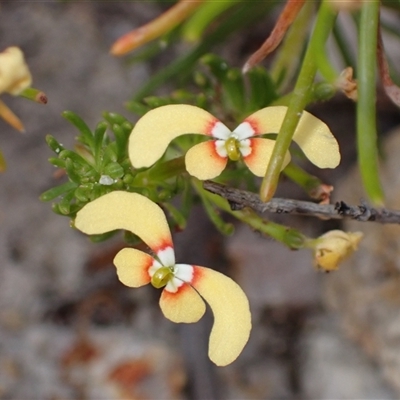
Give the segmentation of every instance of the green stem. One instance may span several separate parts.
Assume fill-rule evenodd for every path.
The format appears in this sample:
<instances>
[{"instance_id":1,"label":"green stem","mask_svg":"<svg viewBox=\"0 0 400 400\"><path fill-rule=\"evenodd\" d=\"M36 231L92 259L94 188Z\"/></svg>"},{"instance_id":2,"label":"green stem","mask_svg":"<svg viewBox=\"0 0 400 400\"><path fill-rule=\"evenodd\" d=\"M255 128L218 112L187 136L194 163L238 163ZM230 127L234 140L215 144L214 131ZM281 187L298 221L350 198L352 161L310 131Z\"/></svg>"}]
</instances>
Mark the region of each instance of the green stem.
<instances>
[{"instance_id":1,"label":"green stem","mask_svg":"<svg viewBox=\"0 0 400 400\"><path fill-rule=\"evenodd\" d=\"M301 187L312 197L312 193L322 184L322 181L318 178L308 173L297 165L291 162L290 162L282 172L290 179Z\"/></svg>"},{"instance_id":2,"label":"green stem","mask_svg":"<svg viewBox=\"0 0 400 400\"><path fill-rule=\"evenodd\" d=\"M375 86L376 78L376 62L377 37L379 18L379 0L371 0L363 3L361 11L359 38L358 68L357 72L358 84L357 119L357 139L358 157L362 181L365 189L368 196L374 204L378 205L383 203L383 192L379 178L378 167L377 133L376 118L376 90Z\"/></svg>"},{"instance_id":3,"label":"green stem","mask_svg":"<svg viewBox=\"0 0 400 400\"><path fill-rule=\"evenodd\" d=\"M311 22L315 9L315 3L311 2L305 2L305 3L295 20L286 34L282 44L274 59L270 72L272 80L278 84L280 91L284 91L286 87L292 79L298 68L301 57L309 32L310 20Z\"/></svg>"},{"instance_id":4,"label":"green stem","mask_svg":"<svg viewBox=\"0 0 400 400\"><path fill-rule=\"evenodd\" d=\"M192 42L199 41L206 30L218 16L240 0L225 0L222 2L206 2L198 8L194 14L186 21L182 29L182 37L186 40Z\"/></svg>"},{"instance_id":5,"label":"green stem","mask_svg":"<svg viewBox=\"0 0 400 400\"><path fill-rule=\"evenodd\" d=\"M37 89L31 87L27 88L18 95L22 97L23 97L35 102L42 104L46 104L48 100L46 94L38 89Z\"/></svg>"},{"instance_id":6,"label":"green stem","mask_svg":"<svg viewBox=\"0 0 400 400\"><path fill-rule=\"evenodd\" d=\"M299 76L297 80L293 94L291 98L287 112L276 141L272 155L264 178L261 186L260 197L265 202L272 198L276 190L285 155L288 150L292 140L293 135L303 111L307 103L308 98L317 69L315 61L315 55L320 49L328 37L336 18L336 14L325 1L320 6L314 30L305 55Z\"/></svg>"}]
</instances>

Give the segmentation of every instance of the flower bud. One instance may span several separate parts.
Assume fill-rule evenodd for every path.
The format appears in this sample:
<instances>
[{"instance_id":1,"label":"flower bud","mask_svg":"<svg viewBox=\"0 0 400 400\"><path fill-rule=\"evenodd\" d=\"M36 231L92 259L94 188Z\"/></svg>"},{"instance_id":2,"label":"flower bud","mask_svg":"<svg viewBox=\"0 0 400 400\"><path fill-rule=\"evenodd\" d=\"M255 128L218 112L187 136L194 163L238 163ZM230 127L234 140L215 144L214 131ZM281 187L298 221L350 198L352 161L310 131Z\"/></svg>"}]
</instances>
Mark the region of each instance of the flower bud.
<instances>
[{"instance_id":1,"label":"flower bud","mask_svg":"<svg viewBox=\"0 0 400 400\"><path fill-rule=\"evenodd\" d=\"M340 230L333 230L324 234L315 240L314 249L314 256L316 267L328 272L333 271L338 269L341 262L352 254L358 247L363 235L361 232L349 232L347 233Z\"/></svg>"},{"instance_id":2,"label":"flower bud","mask_svg":"<svg viewBox=\"0 0 400 400\"><path fill-rule=\"evenodd\" d=\"M31 75L27 65L26 65L22 51L17 47L9 47L0 53L0 93L7 92L13 95L17 95L30 86L32 81Z\"/></svg>"}]
</instances>

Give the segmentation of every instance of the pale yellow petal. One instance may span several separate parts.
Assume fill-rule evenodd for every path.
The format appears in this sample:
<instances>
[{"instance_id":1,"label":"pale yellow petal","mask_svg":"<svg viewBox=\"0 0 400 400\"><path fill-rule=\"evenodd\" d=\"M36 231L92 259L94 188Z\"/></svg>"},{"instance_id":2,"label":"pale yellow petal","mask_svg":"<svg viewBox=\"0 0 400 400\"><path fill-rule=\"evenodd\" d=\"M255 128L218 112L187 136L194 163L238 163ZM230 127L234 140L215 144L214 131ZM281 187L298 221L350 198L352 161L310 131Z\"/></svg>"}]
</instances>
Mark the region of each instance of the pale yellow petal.
<instances>
[{"instance_id":1,"label":"pale yellow petal","mask_svg":"<svg viewBox=\"0 0 400 400\"><path fill-rule=\"evenodd\" d=\"M85 205L77 214L75 221L75 227L83 232L87 234L99 234L119 229L128 230L141 238L153 251L157 252L168 247L173 247L170 230L164 213L159 206L144 196L136 193L130 193L122 191L114 191L103 196Z\"/></svg>"},{"instance_id":2,"label":"pale yellow petal","mask_svg":"<svg viewBox=\"0 0 400 400\"><path fill-rule=\"evenodd\" d=\"M222 157L217 154L215 146L215 140L210 140L196 145L187 151L185 159L186 168L189 173L190 174L201 180L212 179L220 175L226 166L227 162L227 157Z\"/></svg>"},{"instance_id":3,"label":"pale yellow petal","mask_svg":"<svg viewBox=\"0 0 400 400\"><path fill-rule=\"evenodd\" d=\"M211 332L209 344L209 357L217 366L224 366L229 364L237 358L248 341L251 329L251 317L248 300L245 294L239 286L230 278L214 270L202 267L195 266L195 276L192 285L210 306L214 316L214 324Z\"/></svg>"},{"instance_id":4,"label":"pale yellow petal","mask_svg":"<svg viewBox=\"0 0 400 400\"><path fill-rule=\"evenodd\" d=\"M247 117L242 123L248 123L253 130L253 135L269 134L274 133L279 133L279 131L281 126L287 110L287 106L271 106L259 110Z\"/></svg>"},{"instance_id":5,"label":"pale yellow petal","mask_svg":"<svg viewBox=\"0 0 400 400\"><path fill-rule=\"evenodd\" d=\"M152 110L147 113L137 122L132 131L129 140L129 156L132 164L135 168L148 167L154 164L164 153L168 145L172 140L181 135L190 133L210 135L213 127L219 121L207 111L195 106L178 104L179 105L167 105Z\"/></svg>"},{"instance_id":6,"label":"pale yellow petal","mask_svg":"<svg viewBox=\"0 0 400 400\"><path fill-rule=\"evenodd\" d=\"M341 158L338 143L327 125L320 120L304 110L294 135L293 139L299 146L306 156L312 163L320 168L334 168L338 166Z\"/></svg>"},{"instance_id":7,"label":"pale yellow petal","mask_svg":"<svg viewBox=\"0 0 400 400\"><path fill-rule=\"evenodd\" d=\"M153 257L139 250L131 248L125 248L118 252L113 261L116 267L119 280L125 285L131 287L139 287L147 284L150 282L151 278L148 271L154 261Z\"/></svg>"},{"instance_id":8,"label":"pale yellow petal","mask_svg":"<svg viewBox=\"0 0 400 400\"><path fill-rule=\"evenodd\" d=\"M317 166L321 168L334 168L340 163L340 155L338 143L327 125L307 111L303 111L301 118L294 134L293 139L299 146L310 161ZM278 133L288 108L284 106L274 106L262 109L256 112L245 119L252 127L255 135L270 133Z\"/></svg>"},{"instance_id":9,"label":"pale yellow petal","mask_svg":"<svg viewBox=\"0 0 400 400\"><path fill-rule=\"evenodd\" d=\"M257 176L262 177L265 175L269 161L270 160L275 142L276 141L264 138L254 138L250 139L246 139L250 141L251 153L247 156L242 158L253 174ZM290 156L289 152L287 152L282 168L285 168L290 161Z\"/></svg>"},{"instance_id":10,"label":"pale yellow petal","mask_svg":"<svg viewBox=\"0 0 400 400\"><path fill-rule=\"evenodd\" d=\"M9 47L0 53L0 93L7 92L13 95L17 95L31 85L32 80L30 72L26 63L25 62L23 52L17 47Z\"/></svg>"},{"instance_id":11,"label":"pale yellow petal","mask_svg":"<svg viewBox=\"0 0 400 400\"><path fill-rule=\"evenodd\" d=\"M164 289L160 299L160 307L165 317L173 322L180 323L191 323L196 322L204 315L206 308L204 302L198 293L189 285L186 283L179 287L178 292L172 293Z\"/></svg>"}]
</instances>

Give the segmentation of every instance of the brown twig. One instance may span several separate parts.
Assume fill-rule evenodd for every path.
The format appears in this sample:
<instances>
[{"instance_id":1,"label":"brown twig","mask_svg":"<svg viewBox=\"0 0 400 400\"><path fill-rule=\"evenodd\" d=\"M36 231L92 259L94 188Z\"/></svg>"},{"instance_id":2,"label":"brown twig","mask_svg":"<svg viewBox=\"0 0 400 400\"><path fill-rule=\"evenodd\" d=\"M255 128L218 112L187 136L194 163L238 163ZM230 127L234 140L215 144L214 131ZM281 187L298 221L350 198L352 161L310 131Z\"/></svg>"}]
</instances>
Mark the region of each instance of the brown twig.
<instances>
[{"instance_id":1,"label":"brown twig","mask_svg":"<svg viewBox=\"0 0 400 400\"><path fill-rule=\"evenodd\" d=\"M288 0L273 29L269 36L258 50L252 54L248 60L245 64L243 68L243 73L245 73L252 68L252 67L260 62L278 46L281 42L287 30L291 24L297 16L303 5L306 0Z\"/></svg>"},{"instance_id":2,"label":"brown twig","mask_svg":"<svg viewBox=\"0 0 400 400\"><path fill-rule=\"evenodd\" d=\"M265 203L261 201L258 194L230 187L210 181L204 181L203 187L210 192L218 195L228 200L233 210L238 210L245 207L249 207L258 212L262 213L266 212L292 214L315 217L326 219L351 219L363 222L376 222L384 224L400 224L400 211L373 208L362 202L359 206L349 205L342 201L337 202L334 204L318 204L310 202L297 200L274 198Z\"/></svg>"}]
</instances>

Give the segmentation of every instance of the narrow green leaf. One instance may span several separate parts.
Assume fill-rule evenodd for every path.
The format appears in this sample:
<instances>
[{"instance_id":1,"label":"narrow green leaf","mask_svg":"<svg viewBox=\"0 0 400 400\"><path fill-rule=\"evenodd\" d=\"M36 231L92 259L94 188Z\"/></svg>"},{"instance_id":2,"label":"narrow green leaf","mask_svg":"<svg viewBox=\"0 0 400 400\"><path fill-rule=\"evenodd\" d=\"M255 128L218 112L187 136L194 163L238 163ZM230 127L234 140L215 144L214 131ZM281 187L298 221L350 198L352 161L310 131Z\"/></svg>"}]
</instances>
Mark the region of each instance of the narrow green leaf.
<instances>
[{"instance_id":1,"label":"narrow green leaf","mask_svg":"<svg viewBox=\"0 0 400 400\"><path fill-rule=\"evenodd\" d=\"M117 124L113 124L112 126L112 130L114 134L115 138L115 147L118 161L124 159L127 155L127 147L130 131L128 131L122 126Z\"/></svg>"},{"instance_id":2,"label":"narrow green leaf","mask_svg":"<svg viewBox=\"0 0 400 400\"><path fill-rule=\"evenodd\" d=\"M64 118L65 118L77 128L81 134L78 138L79 138L80 141L88 146L92 149L93 149L94 143L94 138L92 133L90 129L83 120L83 119L73 112L69 111L64 111L62 114Z\"/></svg>"},{"instance_id":3,"label":"narrow green leaf","mask_svg":"<svg viewBox=\"0 0 400 400\"><path fill-rule=\"evenodd\" d=\"M126 108L133 113L139 115L137 116L142 116L148 112L151 108L148 106L139 101L127 101L129 102L125 103Z\"/></svg>"},{"instance_id":4,"label":"narrow green leaf","mask_svg":"<svg viewBox=\"0 0 400 400\"><path fill-rule=\"evenodd\" d=\"M40 195L39 199L42 201L50 201L77 187L77 184L73 182L67 182L63 184L52 188L46 191Z\"/></svg>"},{"instance_id":5,"label":"narrow green leaf","mask_svg":"<svg viewBox=\"0 0 400 400\"><path fill-rule=\"evenodd\" d=\"M58 204L58 209L62 215L69 215L71 211L71 201L73 200L74 196L75 190L71 190L65 194L63 198Z\"/></svg>"},{"instance_id":6,"label":"narrow green leaf","mask_svg":"<svg viewBox=\"0 0 400 400\"><path fill-rule=\"evenodd\" d=\"M110 162L104 169L104 173L114 179L116 179L121 178L124 174L124 170L122 166L119 163L115 162Z\"/></svg>"},{"instance_id":7,"label":"narrow green leaf","mask_svg":"<svg viewBox=\"0 0 400 400\"><path fill-rule=\"evenodd\" d=\"M58 168L65 169L65 160L58 158L52 157L48 159L48 160L51 164Z\"/></svg>"},{"instance_id":8,"label":"narrow green leaf","mask_svg":"<svg viewBox=\"0 0 400 400\"><path fill-rule=\"evenodd\" d=\"M228 65L226 61L220 57L214 54L207 54L201 58L200 62L209 68L210 72L217 78L217 81L223 81L225 78L228 72Z\"/></svg>"},{"instance_id":9,"label":"narrow green leaf","mask_svg":"<svg viewBox=\"0 0 400 400\"><path fill-rule=\"evenodd\" d=\"M275 90L275 85L272 79L266 69L260 66L256 66L247 73L249 84L249 99L247 103L247 112L249 113L257 110L267 106L276 99L279 98Z\"/></svg>"},{"instance_id":10,"label":"narrow green leaf","mask_svg":"<svg viewBox=\"0 0 400 400\"><path fill-rule=\"evenodd\" d=\"M117 150L116 142L112 142L108 144L104 151L102 163L102 165L106 165L110 163L111 162L116 162L118 161Z\"/></svg>"},{"instance_id":11,"label":"narrow green leaf","mask_svg":"<svg viewBox=\"0 0 400 400\"><path fill-rule=\"evenodd\" d=\"M228 103L233 110L239 110L240 113L242 113L246 103L244 83L243 76L240 69L236 68L229 69L223 82L223 93L225 98L227 99Z\"/></svg>"},{"instance_id":12,"label":"narrow green leaf","mask_svg":"<svg viewBox=\"0 0 400 400\"><path fill-rule=\"evenodd\" d=\"M93 185L92 186L92 187L84 185L79 185L81 186L77 187L74 193L74 194L77 199L78 200L84 203L88 202L90 198L90 193L92 189Z\"/></svg>"},{"instance_id":13,"label":"narrow green leaf","mask_svg":"<svg viewBox=\"0 0 400 400\"><path fill-rule=\"evenodd\" d=\"M151 108L155 108L166 105L170 104L171 102L168 98L164 98L156 96L149 96L143 99L143 101Z\"/></svg>"},{"instance_id":14,"label":"narrow green leaf","mask_svg":"<svg viewBox=\"0 0 400 400\"><path fill-rule=\"evenodd\" d=\"M116 124L121 125L128 120L123 116L117 113L111 112L105 112L102 114L104 119L111 125Z\"/></svg>"},{"instance_id":15,"label":"narrow green leaf","mask_svg":"<svg viewBox=\"0 0 400 400\"><path fill-rule=\"evenodd\" d=\"M53 151L57 154L59 154L64 148L52 135L48 134L45 138L46 142L52 151Z\"/></svg>"},{"instance_id":16,"label":"narrow green leaf","mask_svg":"<svg viewBox=\"0 0 400 400\"><path fill-rule=\"evenodd\" d=\"M95 165L97 169L100 169L103 151L103 147L105 143L105 140L106 136L105 136L108 126L106 122L102 122L97 125L97 126L94 133L94 138L93 153Z\"/></svg>"},{"instance_id":17,"label":"narrow green leaf","mask_svg":"<svg viewBox=\"0 0 400 400\"><path fill-rule=\"evenodd\" d=\"M66 161L65 168L68 175L68 177L71 181L77 183L75 184L80 184L81 182L81 177L78 172L77 172L73 161L71 160L73 159L67 158Z\"/></svg>"}]
</instances>

